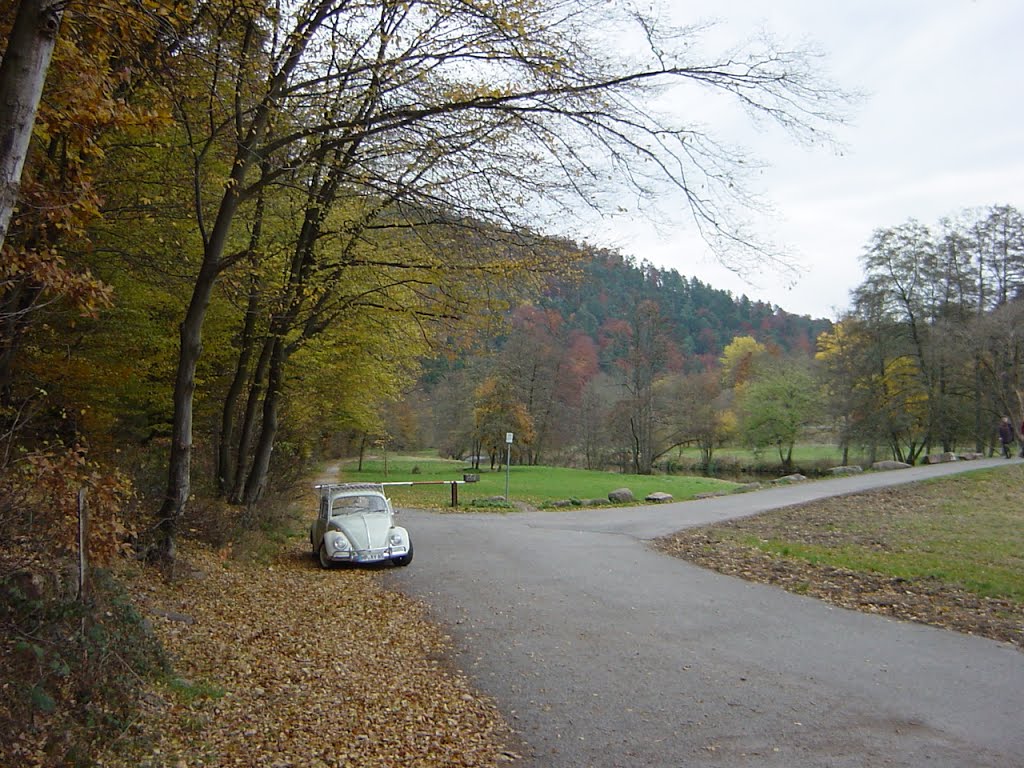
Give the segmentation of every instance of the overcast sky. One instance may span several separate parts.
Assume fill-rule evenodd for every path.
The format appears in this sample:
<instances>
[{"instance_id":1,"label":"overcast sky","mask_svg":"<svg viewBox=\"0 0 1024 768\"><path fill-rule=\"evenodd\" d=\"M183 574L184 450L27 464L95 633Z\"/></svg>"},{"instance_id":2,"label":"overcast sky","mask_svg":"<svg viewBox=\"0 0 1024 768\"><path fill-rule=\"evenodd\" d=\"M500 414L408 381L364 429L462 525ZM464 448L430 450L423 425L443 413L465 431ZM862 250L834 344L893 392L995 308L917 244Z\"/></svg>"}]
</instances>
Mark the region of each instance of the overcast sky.
<instances>
[{"instance_id":1,"label":"overcast sky","mask_svg":"<svg viewBox=\"0 0 1024 768\"><path fill-rule=\"evenodd\" d=\"M740 278L719 266L682 216L677 227L656 225L636 219L607 221L587 238L595 244L615 246L622 252L733 292L773 303L792 313L834 318L849 307L849 293L862 279L859 257L874 230L903 223L912 217L930 226L967 208L1008 204L1024 209L1024 3L1017 0L860 0L842 3L808 0L662 0L679 24L706 19L721 20L711 39L738 42L764 27L788 43L811 42L826 55L825 66L838 86L865 94L848 123L834 131L843 152L797 146L776 131L722 126L769 166L758 176L758 185L775 210L769 218L750 217L750 226L783 247L802 264L795 283L769 271Z\"/></svg>"}]
</instances>

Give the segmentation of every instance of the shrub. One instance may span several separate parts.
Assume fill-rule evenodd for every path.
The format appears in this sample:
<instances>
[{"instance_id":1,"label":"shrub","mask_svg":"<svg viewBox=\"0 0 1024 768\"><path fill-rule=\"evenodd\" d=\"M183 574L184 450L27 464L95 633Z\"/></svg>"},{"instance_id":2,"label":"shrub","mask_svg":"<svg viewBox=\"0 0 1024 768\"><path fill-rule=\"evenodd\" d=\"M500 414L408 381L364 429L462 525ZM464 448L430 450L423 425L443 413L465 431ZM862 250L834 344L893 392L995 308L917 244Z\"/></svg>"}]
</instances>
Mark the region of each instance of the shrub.
<instances>
[{"instance_id":1,"label":"shrub","mask_svg":"<svg viewBox=\"0 0 1024 768\"><path fill-rule=\"evenodd\" d=\"M0 583L0 662L9 681L0 689L0 731L6 735L0 742L0 765L86 765L96 745L124 732L134 717L144 680L167 672L168 662L161 648L119 585L105 570L95 572L88 600L82 601L42 583L12 574Z\"/></svg>"}]
</instances>

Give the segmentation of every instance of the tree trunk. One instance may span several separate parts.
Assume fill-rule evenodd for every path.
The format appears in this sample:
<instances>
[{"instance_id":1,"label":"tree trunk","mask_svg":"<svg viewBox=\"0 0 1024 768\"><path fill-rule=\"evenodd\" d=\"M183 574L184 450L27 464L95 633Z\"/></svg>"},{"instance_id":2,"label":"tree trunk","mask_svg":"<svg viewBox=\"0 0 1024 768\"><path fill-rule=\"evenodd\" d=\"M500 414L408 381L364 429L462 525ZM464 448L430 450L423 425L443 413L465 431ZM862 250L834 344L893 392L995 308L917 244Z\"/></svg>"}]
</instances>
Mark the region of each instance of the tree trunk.
<instances>
[{"instance_id":1,"label":"tree trunk","mask_svg":"<svg viewBox=\"0 0 1024 768\"><path fill-rule=\"evenodd\" d=\"M240 188L247 169L247 163L239 163L232 171L232 183L222 199L217 218L209 239L204 246L204 258L194 285L192 297L180 330L180 350L173 395L174 408L170 454L168 464L168 482L166 495L158 513L157 540L151 556L166 563L173 559L174 547L173 542L180 519L184 513L191 491L190 473L191 469L192 431L196 369L202 352L202 329L217 279L223 268L222 256L234 216L240 202L236 190Z\"/></svg>"},{"instance_id":2,"label":"tree trunk","mask_svg":"<svg viewBox=\"0 0 1024 768\"><path fill-rule=\"evenodd\" d=\"M48 0L21 0L0 67L0 249L2 249L13 212L18 201L21 177L31 138L37 111L63 13L63 3L55 3Z\"/></svg>"},{"instance_id":3,"label":"tree trunk","mask_svg":"<svg viewBox=\"0 0 1024 768\"><path fill-rule=\"evenodd\" d=\"M175 381L173 398L174 408L170 454L168 464L168 483L165 498L158 513L157 540L153 556L166 563L174 559L174 539L179 521L185 510L191 490L190 475L192 443L193 401L195 389L195 373L202 349L202 328L216 279L215 260L206 259L196 282L191 302L180 328L180 340L179 361Z\"/></svg>"},{"instance_id":4,"label":"tree trunk","mask_svg":"<svg viewBox=\"0 0 1024 768\"><path fill-rule=\"evenodd\" d=\"M245 456L234 451L234 440L237 404L242 395L249 372L249 366L256 343L255 331L261 296L261 282L256 272L257 255L261 242L265 197L265 190L261 188L258 195L252 231L248 245L249 258L253 271L251 277L245 317L239 341L239 355L234 377L228 391L222 411L222 420L216 472L217 488L224 495L232 488L239 464ZM265 174L268 170L266 163L262 169Z\"/></svg>"},{"instance_id":5,"label":"tree trunk","mask_svg":"<svg viewBox=\"0 0 1024 768\"><path fill-rule=\"evenodd\" d=\"M252 376L241 430L235 451L236 461L233 475L230 481L228 497L231 503L240 504L244 502L244 490L252 447L256 432L260 407L264 400L264 390L274 344L273 339L268 338L264 342L260 357Z\"/></svg>"},{"instance_id":6,"label":"tree trunk","mask_svg":"<svg viewBox=\"0 0 1024 768\"><path fill-rule=\"evenodd\" d=\"M244 501L246 505L253 505L262 497L265 490L271 457L278 428L278 413L284 379L283 372L286 357L282 340L278 337L274 343L269 372L267 389L263 405L262 427L245 487Z\"/></svg>"},{"instance_id":7,"label":"tree trunk","mask_svg":"<svg viewBox=\"0 0 1024 768\"><path fill-rule=\"evenodd\" d=\"M239 343L240 350L234 376L225 398L222 414L216 473L217 487L223 495L232 489L239 465L244 459L244 454L239 453L235 444L237 421L236 415L238 404L250 373L249 368L255 345L254 331L257 312L259 295L257 282L254 277L250 292L245 319Z\"/></svg>"}]
</instances>

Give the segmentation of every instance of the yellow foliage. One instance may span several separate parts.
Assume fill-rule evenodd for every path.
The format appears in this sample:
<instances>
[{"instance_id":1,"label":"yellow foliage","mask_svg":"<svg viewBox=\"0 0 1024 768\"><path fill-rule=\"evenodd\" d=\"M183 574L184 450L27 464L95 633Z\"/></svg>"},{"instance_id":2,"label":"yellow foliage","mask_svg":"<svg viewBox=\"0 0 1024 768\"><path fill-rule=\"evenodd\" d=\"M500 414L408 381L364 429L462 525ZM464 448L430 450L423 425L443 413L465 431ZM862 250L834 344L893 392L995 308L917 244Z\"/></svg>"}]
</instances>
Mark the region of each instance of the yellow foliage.
<instances>
[{"instance_id":1,"label":"yellow foliage","mask_svg":"<svg viewBox=\"0 0 1024 768\"><path fill-rule=\"evenodd\" d=\"M758 360L767 353L767 348L751 336L740 336L733 339L723 350L723 355L720 359L723 379L726 386L738 386L749 380L755 371Z\"/></svg>"}]
</instances>

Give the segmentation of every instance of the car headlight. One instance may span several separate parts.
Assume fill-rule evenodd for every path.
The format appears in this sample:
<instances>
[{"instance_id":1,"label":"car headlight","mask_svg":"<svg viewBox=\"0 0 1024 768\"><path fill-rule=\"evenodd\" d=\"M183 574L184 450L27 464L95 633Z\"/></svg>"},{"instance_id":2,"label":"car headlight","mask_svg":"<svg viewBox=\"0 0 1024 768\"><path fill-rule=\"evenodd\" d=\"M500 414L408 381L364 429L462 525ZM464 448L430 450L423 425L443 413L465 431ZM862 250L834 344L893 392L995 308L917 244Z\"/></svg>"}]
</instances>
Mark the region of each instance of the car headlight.
<instances>
[{"instance_id":1,"label":"car headlight","mask_svg":"<svg viewBox=\"0 0 1024 768\"><path fill-rule=\"evenodd\" d=\"M351 545L343 534L336 533L331 542L332 548L336 551L347 551L351 549Z\"/></svg>"},{"instance_id":2,"label":"car headlight","mask_svg":"<svg viewBox=\"0 0 1024 768\"><path fill-rule=\"evenodd\" d=\"M392 531L389 538L390 544L394 546L404 545L404 537L400 532L396 531Z\"/></svg>"}]
</instances>

